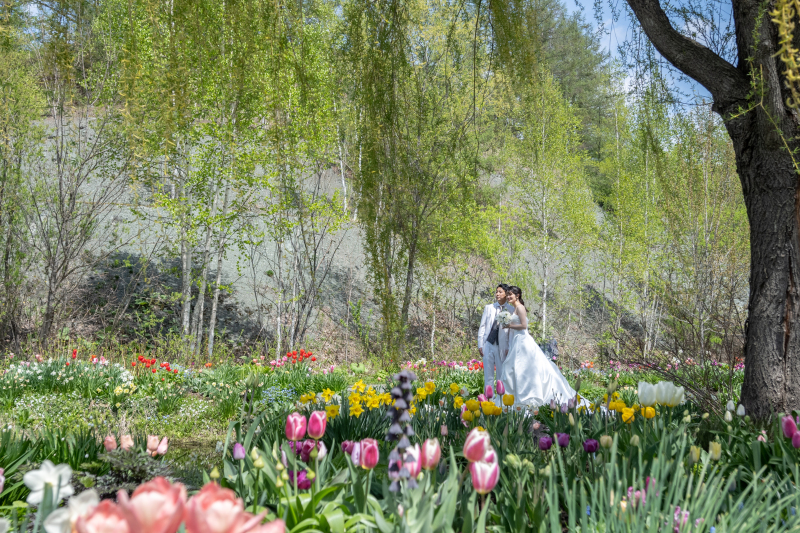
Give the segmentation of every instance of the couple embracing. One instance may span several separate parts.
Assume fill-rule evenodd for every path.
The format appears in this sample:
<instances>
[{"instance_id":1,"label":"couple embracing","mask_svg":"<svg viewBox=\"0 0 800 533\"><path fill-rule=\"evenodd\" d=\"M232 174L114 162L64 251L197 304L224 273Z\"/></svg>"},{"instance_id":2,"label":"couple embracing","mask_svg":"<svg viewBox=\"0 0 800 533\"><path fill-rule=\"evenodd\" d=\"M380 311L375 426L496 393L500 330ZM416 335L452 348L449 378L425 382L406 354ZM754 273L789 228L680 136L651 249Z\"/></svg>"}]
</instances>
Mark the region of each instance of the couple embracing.
<instances>
[{"instance_id":1,"label":"couple embracing","mask_svg":"<svg viewBox=\"0 0 800 533\"><path fill-rule=\"evenodd\" d=\"M495 379L503 382L507 394L514 394L516 405L537 407L554 400L558 403L574 398L576 394L555 364L546 356L528 331L527 310L519 287L501 284L496 287L495 303L485 306L478 334L478 346L484 362L484 386L495 386Z\"/></svg>"}]
</instances>

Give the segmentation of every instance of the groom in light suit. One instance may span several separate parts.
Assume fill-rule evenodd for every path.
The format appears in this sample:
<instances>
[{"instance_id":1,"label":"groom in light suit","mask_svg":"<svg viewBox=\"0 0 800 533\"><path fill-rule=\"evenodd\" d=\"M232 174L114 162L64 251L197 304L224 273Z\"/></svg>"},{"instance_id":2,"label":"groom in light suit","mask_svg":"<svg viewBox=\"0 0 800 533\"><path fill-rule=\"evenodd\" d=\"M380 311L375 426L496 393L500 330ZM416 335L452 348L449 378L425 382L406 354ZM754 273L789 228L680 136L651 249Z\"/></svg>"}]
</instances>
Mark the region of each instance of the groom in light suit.
<instances>
[{"instance_id":1,"label":"groom in light suit","mask_svg":"<svg viewBox=\"0 0 800 533\"><path fill-rule=\"evenodd\" d=\"M501 284L497 286L495 295L496 303L485 305L478 334L478 349L483 359L484 371L484 387L491 385L494 389L496 379L501 378L505 344L507 337L499 326L497 317L501 310L513 311L506 302L509 285Z\"/></svg>"}]
</instances>

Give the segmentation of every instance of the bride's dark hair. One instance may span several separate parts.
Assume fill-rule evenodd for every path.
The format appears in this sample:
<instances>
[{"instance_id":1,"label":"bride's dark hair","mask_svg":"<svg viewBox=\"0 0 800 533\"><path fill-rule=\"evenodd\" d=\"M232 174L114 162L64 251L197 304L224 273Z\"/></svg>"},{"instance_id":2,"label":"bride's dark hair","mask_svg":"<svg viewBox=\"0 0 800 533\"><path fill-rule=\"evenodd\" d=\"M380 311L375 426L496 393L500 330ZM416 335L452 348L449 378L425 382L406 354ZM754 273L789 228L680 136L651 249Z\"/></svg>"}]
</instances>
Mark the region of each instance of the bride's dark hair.
<instances>
[{"instance_id":1,"label":"bride's dark hair","mask_svg":"<svg viewBox=\"0 0 800 533\"><path fill-rule=\"evenodd\" d=\"M515 295L519 301L527 311L527 308L522 297L522 291L519 287L515 286L511 286L507 291Z\"/></svg>"}]
</instances>

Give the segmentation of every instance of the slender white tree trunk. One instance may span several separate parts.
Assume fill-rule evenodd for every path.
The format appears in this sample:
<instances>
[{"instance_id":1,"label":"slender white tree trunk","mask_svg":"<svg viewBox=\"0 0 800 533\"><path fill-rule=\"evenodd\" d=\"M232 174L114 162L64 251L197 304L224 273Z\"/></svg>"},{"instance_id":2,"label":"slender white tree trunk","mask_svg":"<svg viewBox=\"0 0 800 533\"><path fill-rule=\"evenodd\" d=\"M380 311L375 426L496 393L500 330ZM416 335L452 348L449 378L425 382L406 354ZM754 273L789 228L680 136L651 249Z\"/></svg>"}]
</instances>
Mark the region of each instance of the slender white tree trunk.
<instances>
[{"instance_id":1,"label":"slender white tree trunk","mask_svg":"<svg viewBox=\"0 0 800 533\"><path fill-rule=\"evenodd\" d=\"M223 205L223 224L220 231L218 248L217 252L216 275L212 304L211 314L209 323L208 352L209 360L212 356L215 336L215 329L219 298L222 273L222 263L227 235L224 224L224 219L227 218L229 207L230 183L227 183L225 191Z\"/></svg>"},{"instance_id":2,"label":"slender white tree trunk","mask_svg":"<svg viewBox=\"0 0 800 533\"><path fill-rule=\"evenodd\" d=\"M205 297L209 265L211 260L211 241L214 230L214 219L216 216L218 186L214 183L211 200L210 221L208 225L204 245L202 269L198 298L194 310L192 330L191 351L194 354L198 353L200 349L202 337L202 327Z\"/></svg>"}]
</instances>

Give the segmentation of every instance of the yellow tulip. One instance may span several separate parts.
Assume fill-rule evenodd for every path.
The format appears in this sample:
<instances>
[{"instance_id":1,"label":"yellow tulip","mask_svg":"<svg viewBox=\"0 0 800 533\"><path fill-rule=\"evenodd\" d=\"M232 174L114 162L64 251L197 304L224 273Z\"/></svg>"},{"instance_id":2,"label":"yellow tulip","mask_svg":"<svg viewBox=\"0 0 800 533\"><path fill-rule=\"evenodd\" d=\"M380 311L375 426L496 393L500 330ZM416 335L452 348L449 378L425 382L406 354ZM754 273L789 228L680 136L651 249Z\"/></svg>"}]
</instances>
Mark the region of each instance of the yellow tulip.
<instances>
[{"instance_id":1,"label":"yellow tulip","mask_svg":"<svg viewBox=\"0 0 800 533\"><path fill-rule=\"evenodd\" d=\"M632 408L624 408L622 411L622 418L623 422L628 423L632 423L634 419L635 416L634 411Z\"/></svg>"},{"instance_id":2,"label":"yellow tulip","mask_svg":"<svg viewBox=\"0 0 800 533\"><path fill-rule=\"evenodd\" d=\"M485 402L481 402L481 407L485 415L486 414L490 414L493 412L494 408L494 403L490 401L483 401Z\"/></svg>"},{"instance_id":3,"label":"yellow tulip","mask_svg":"<svg viewBox=\"0 0 800 533\"><path fill-rule=\"evenodd\" d=\"M721 458L721 443L715 441L709 443L709 455L712 460L717 461Z\"/></svg>"},{"instance_id":4,"label":"yellow tulip","mask_svg":"<svg viewBox=\"0 0 800 533\"><path fill-rule=\"evenodd\" d=\"M462 419L467 422L470 422L474 420L473 414L471 410L467 410L462 413Z\"/></svg>"},{"instance_id":5,"label":"yellow tulip","mask_svg":"<svg viewBox=\"0 0 800 533\"><path fill-rule=\"evenodd\" d=\"M691 446L689 455L690 461L692 464L701 462L700 461L701 451L700 447L696 446Z\"/></svg>"},{"instance_id":6,"label":"yellow tulip","mask_svg":"<svg viewBox=\"0 0 800 533\"><path fill-rule=\"evenodd\" d=\"M416 393L419 398L424 400L428 394L428 392L426 388L421 387L416 389Z\"/></svg>"},{"instance_id":7,"label":"yellow tulip","mask_svg":"<svg viewBox=\"0 0 800 533\"><path fill-rule=\"evenodd\" d=\"M502 403L506 406L513 406L515 399L514 395L510 394L504 394L502 398Z\"/></svg>"},{"instance_id":8,"label":"yellow tulip","mask_svg":"<svg viewBox=\"0 0 800 533\"><path fill-rule=\"evenodd\" d=\"M466 405L468 410L471 411L478 411L480 407L479 401L472 399L468 400L467 399Z\"/></svg>"},{"instance_id":9,"label":"yellow tulip","mask_svg":"<svg viewBox=\"0 0 800 533\"><path fill-rule=\"evenodd\" d=\"M656 416L655 408L651 407L646 407L641 409L641 413L646 419L650 419Z\"/></svg>"}]
</instances>

